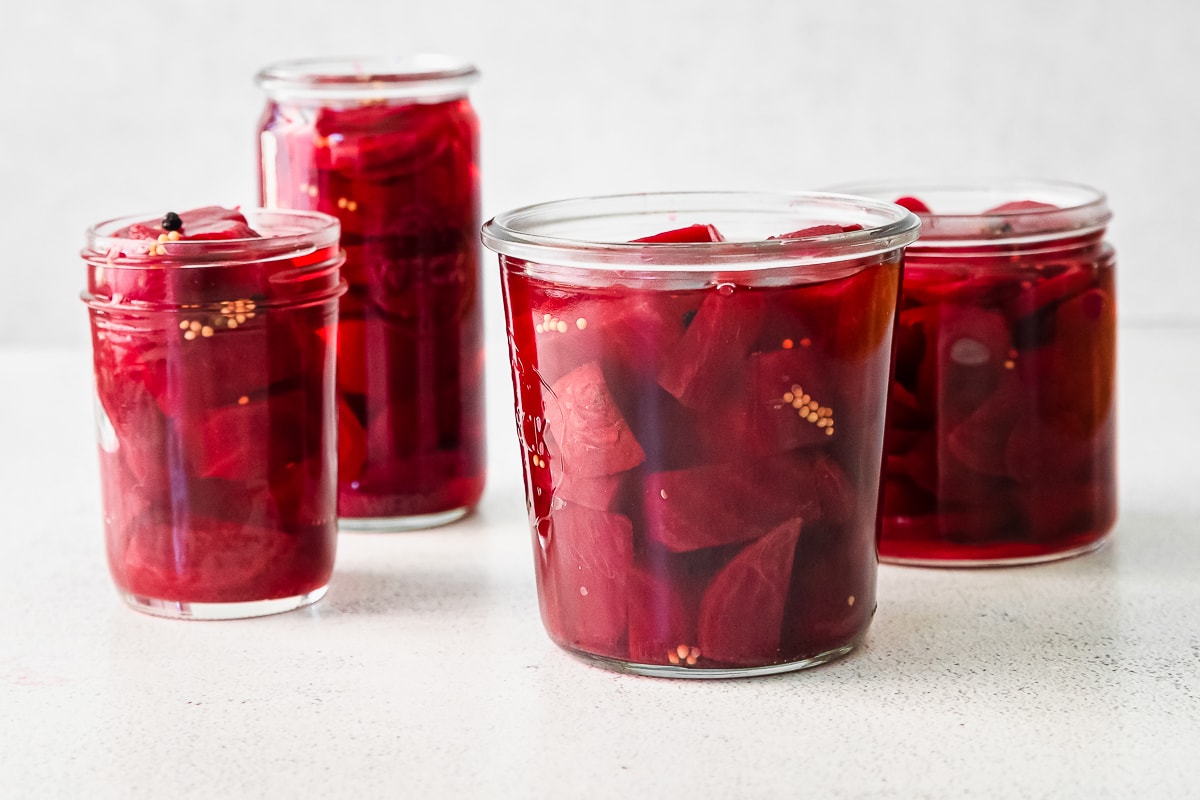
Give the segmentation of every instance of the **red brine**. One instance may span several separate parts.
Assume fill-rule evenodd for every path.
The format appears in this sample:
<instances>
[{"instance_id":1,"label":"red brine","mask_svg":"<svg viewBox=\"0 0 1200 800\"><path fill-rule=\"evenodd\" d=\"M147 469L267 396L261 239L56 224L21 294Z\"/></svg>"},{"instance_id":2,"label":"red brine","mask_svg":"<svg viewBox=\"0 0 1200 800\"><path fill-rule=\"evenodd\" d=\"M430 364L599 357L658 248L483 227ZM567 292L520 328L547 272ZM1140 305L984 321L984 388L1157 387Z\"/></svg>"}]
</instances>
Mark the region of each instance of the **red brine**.
<instances>
[{"instance_id":1,"label":"red brine","mask_svg":"<svg viewBox=\"0 0 1200 800\"><path fill-rule=\"evenodd\" d=\"M452 69L415 62L301 62L268 68L259 77L271 98L260 125L261 195L266 206L320 210L340 218L349 290L341 302L337 378L340 422L339 511L344 527L387 528L422 527L460 517L479 501L485 478L484 376L479 246L478 128L464 88L476 74L468 67Z\"/></svg>"},{"instance_id":2,"label":"red brine","mask_svg":"<svg viewBox=\"0 0 1200 800\"><path fill-rule=\"evenodd\" d=\"M141 610L171 616L222 618L280 611L316 600L324 592L332 571L336 543L334 349L341 261L336 220L322 214L247 212L211 207L149 220L119 220L93 227L83 255L88 265L88 287L83 296L91 312L98 434L107 553L113 579L126 599Z\"/></svg>"},{"instance_id":3,"label":"red brine","mask_svg":"<svg viewBox=\"0 0 1200 800\"><path fill-rule=\"evenodd\" d=\"M485 241L500 253L521 446L542 616L549 635L560 646L610 667L652 674L715 676L777 671L826 660L849 650L863 636L875 608L876 542L884 416L900 270L899 247L863 258L837 257L839 242L858 248L879 233L827 224L777 241L731 241L720 223L700 217L695 224L637 238L640 248L610 248L619 267L555 266L549 249L542 264L504 254L522 243L494 221L485 227ZM811 254L824 250L823 264L771 259L776 253ZM765 253L763 269L748 267L749 253ZM659 268L676 258L696 260L692 267ZM712 261L697 247L713 246Z\"/></svg>"},{"instance_id":4,"label":"red brine","mask_svg":"<svg viewBox=\"0 0 1200 800\"><path fill-rule=\"evenodd\" d=\"M1116 517L1115 438L1115 357L1116 313L1113 250L1101 239L1108 213L1101 194L1078 187L1036 184L989 195L989 206L963 207L964 199L984 192L931 190L904 199L923 214L922 238L907 250L886 450L886 491L880 555L886 560L927 564L999 564L1043 561L1091 550L1103 541Z\"/></svg>"}]
</instances>

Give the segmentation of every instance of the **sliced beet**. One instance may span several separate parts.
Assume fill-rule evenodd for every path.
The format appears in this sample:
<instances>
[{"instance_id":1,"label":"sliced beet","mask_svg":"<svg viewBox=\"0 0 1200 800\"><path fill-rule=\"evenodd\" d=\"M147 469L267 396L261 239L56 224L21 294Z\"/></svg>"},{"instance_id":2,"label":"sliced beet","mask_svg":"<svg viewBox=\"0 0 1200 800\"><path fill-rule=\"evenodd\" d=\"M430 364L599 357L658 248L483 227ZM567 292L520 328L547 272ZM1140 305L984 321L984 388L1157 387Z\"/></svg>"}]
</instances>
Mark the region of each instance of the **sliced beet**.
<instances>
[{"instance_id":1,"label":"sliced beet","mask_svg":"<svg viewBox=\"0 0 1200 800\"><path fill-rule=\"evenodd\" d=\"M217 206L209 206L180 213L183 225L179 232L184 240L217 240L251 238L258 238L259 234L250 227L245 218L237 209L228 209Z\"/></svg>"},{"instance_id":2,"label":"sliced beet","mask_svg":"<svg viewBox=\"0 0 1200 800\"><path fill-rule=\"evenodd\" d=\"M276 384L314 374L321 374L320 367L312 362L315 356L324 352L324 344L317 335L303 327L309 320L306 310L276 319L254 316L235 328L222 327L223 316L219 314L194 315L179 321L179 326L188 321L192 328L167 332L163 381L155 397L163 411L169 416L237 403L243 399L259 398Z\"/></svg>"},{"instance_id":3,"label":"sliced beet","mask_svg":"<svg viewBox=\"0 0 1200 800\"><path fill-rule=\"evenodd\" d=\"M798 288L793 296L796 316L814 321L813 346L837 359L859 360L890 348L892 330L899 294L900 268L897 262L869 265L849 275Z\"/></svg>"},{"instance_id":4,"label":"sliced beet","mask_svg":"<svg viewBox=\"0 0 1200 800\"><path fill-rule=\"evenodd\" d=\"M533 326L536 337L536 363L538 372L546 382L552 384L568 372L590 361L601 362L608 376L616 376L618 385L612 389L619 392L627 384L653 379L664 359L684 334L686 313L699 303L693 298L665 294L655 298L617 294L592 300L564 302L548 293L546 300L535 304Z\"/></svg>"},{"instance_id":5,"label":"sliced beet","mask_svg":"<svg viewBox=\"0 0 1200 800\"><path fill-rule=\"evenodd\" d=\"M707 243L726 241L717 228L710 224L694 224L684 227L670 230L632 240L639 243Z\"/></svg>"},{"instance_id":6,"label":"sliced beet","mask_svg":"<svg viewBox=\"0 0 1200 800\"><path fill-rule=\"evenodd\" d=\"M1062 303L1056 311L1055 336L1048 365L1051 372L1043 376L1044 393L1039 396L1039 414L1056 428L1066 433L1082 437L1091 437L1112 414L1115 368L1116 309L1112 296L1102 289L1091 289Z\"/></svg>"},{"instance_id":7,"label":"sliced beet","mask_svg":"<svg viewBox=\"0 0 1200 800\"><path fill-rule=\"evenodd\" d=\"M258 238L259 234L251 228L243 214L236 209L229 209L218 206L207 206L183 212L177 215L182 222L182 227L176 229L181 241L198 240L218 240L252 238ZM161 218L132 224L114 235L119 238L158 240L161 235L169 233L163 226Z\"/></svg>"},{"instance_id":8,"label":"sliced beet","mask_svg":"<svg viewBox=\"0 0 1200 800\"><path fill-rule=\"evenodd\" d=\"M443 191L450 180L438 174L438 160L451 161L454 147L467 148L469 132L457 124L456 115L447 111L448 103L407 103L371 105L343 108L324 108L319 111L314 122L313 164L320 170L332 170L345 176L353 184L379 183L392 184L408 179L419 171L424 178L420 185Z\"/></svg>"},{"instance_id":9,"label":"sliced beet","mask_svg":"<svg viewBox=\"0 0 1200 800\"><path fill-rule=\"evenodd\" d=\"M380 314L389 321L408 330L410 336L436 321L443 333L452 331L455 323L464 318L464 312L478 302L477 297L479 279L473 237L476 232L470 223L449 220L437 210L422 203L391 209L387 219L380 222L373 235L363 239L357 252L365 269L365 280L360 286Z\"/></svg>"},{"instance_id":10,"label":"sliced beet","mask_svg":"<svg viewBox=\"0 0 1200 800\"><path fill-rule=\"evenodd\" d=\"M840 225L836 224L819 224L790 232L769 237L769 239L792 239L825 236L862 230L863 226L859 224Z\"/></svg>"},{"instance_id":11,"label":"sliced beet","mask_svg":"<svg viewBox=\"0 0 1200 800\"><path fill-rule=\"evenodd\" d=\"M924 384L921 394L936 398L936 406L941 425L951 425L970 413L994 392L1005 370L1012 344L1008 326L1000 314L979 308L942 305L932 333L937 345L926 352L919 379Z\"/></svg>"},{"instance_id":12,"label":"sliced beet","mask_svg":"<svg viewBox=\"0 0 1200 800\"><path fill-rule=\"evenodd\" d=\"M819 519L825 516L843 517L854 504L849 483L834 461L822 455L785 454L751 461L701 465L696 467L648 474L644 480L643 511L647 535L672 551L682 552L759 538L787 518Z\"/></svg>"},{"instance_id":13,"label":"sliced beet","mask_svg":"<svg viewBox=\"0 0 1200 800\"><path fill-rule=\"evenodd\" d=\"M783 625L783 641L786 648L815 655L832 648L853 642L866 627L875 608L875 579L877 568L874 514L864 514L844 525L807 524L796 546L789 598Z\"/></svg>"},{"instance_id":14,"label":"sliced beet","mask_svg":"<svg viewBox=\"0 0 1200 800\"><path fill-rule=\"evenodd\" d=\"M1070 479L1081 470L1103 460L1103 455L1111 440L1113 422L1111 418L1091 435L1081 435L1075 431L1065 430L1059 425L1046 424L1035 417L1031 417L1034 422L1015 427L1003 453L1008 474L1030 487L1043 483L1054 483Z\"/></svg>"},{"instance_id":15,"label":"sliced beet","mask_svg":"<svg viewBox=\"0 0 1200 800\"><path fill-rule=\"evenodd\" d=\"M557 598L557 613L563 643L616 657L624 657L627 625L628 579L632 563L632 525L627 516L592 509L568 503L552 513L547 578L554 584Z\"/></svg>"},{"instance_id":16,"label":"sliced beet","mask_svg":"<svg viewBox=\"0 0 1200 800\"><path fill-rule=\"evenodd\" d=\"M156 402L150 387L161 387L163 380L162 371L163 361L159 356L159 349L148 344L152 337L130 336L107 330L104 339L95 339L93 348L96 386L98 439L101 449L116 454L123 462L133 479L132 485L155 491L168 487L170 475L165 465L168 451L169 422Z\"/></svg>"},{"instance_id":17,"label":"sliced beet","mask_svg":"<svg viewBox=\"0 0 1200 800\"><path fill-rule=\"evenodd\" d=\"M216 478L264 485L274 470L299 458L316 445L303 439L321 428L309 423L310 415L317 410L311 406L307 392L295 391L235 404L179 414L174 422L184 448L190 474L202 478Z\"/></svg>"},{"instance_id":18,"label":"sliced beet","mask_svg":"<svg viewBox=\"0 0 1200 800\"><path fill-rule=\"evenodd\" d=\"M556 497L568 502L599 510L608 510L612 508L619 494L622 483L622 476L618 474L590 477L573 475L569 473L564 473L553 490Z\"/></svg>"},{"instance_id":19,"label":"sliced beet","mask_svg":"<svg viewBox=\"0 0 1200 800\"><path fill-rule=\"evenodd\" d=\"M1053 204L1029 200L1021 200L1007 202L984 211L983 215L996 214L1004 214L1036 211L1057 210L1059 207Z\"/></svg>"},{"instance_id":20,"label":"sliced beet","mask_svg":"<svg viewBox=\"0 0 1200 800\"><path fill-rule=\"evenodd\" d=\"M895 204L899 205L914 213L929 214L932 212L929 206L921 200L912 196L903 196L894 200Z\"/></svg>"},{"instance_id":21,"label":"sliced beet","mask_svg":"<svg viewBox=\"0 0 1200 800\"><path fill-rule=\"evenodd\" d=\"M1037 272L1020 283L1021 291L1004 304L1005 311L1013 318L1020 318L1040 312L1049 312L1053 305L1083 292L1094 285L1096 281L1094 272L1085 265L1070 264L1059 269L1048 268Z\"/></svg>"},{"instance_id":22,"label":"sliced beet","mask_svg":"<svg viewBox=\"0 0 1200 800\"><path fill-rule=\"evenodd\" d=\"M270 529L242 521L216 518L190 513L178 520L154 522L144 520L133 526L124 559L125 585L130 592L148 597L165 598L186 602L233 602L263 598L261 582L265 574L281 568L281 561L295 545L296 538L283 531Z\"/></svg>"},{"instance_id":23,"label":"sliced beet","mask_svg":"<svg viewBox=\"0 0 1200 800\"><path fill-rule=\"evenodd\" d=\"M315 446L310 449L310 457L278 464L272 469L269 488L270 508L269 514L263 521L268 525L274 523L286 530L297 531L331 524L336 503L336 483L338 475L336 461L327 457Z\"/></svg>"},{"instance_id":24,"label":"sliced beet","mask_svg":"<svg viewBox=\"0 0 1200 800\"><path fill-rule=\"evenodd\" d=\"M761 665L771 663L779 657L782 629L797 542L800 536L802 522L798 517L782 522L758 540L748 545L713 578L701 601L698 628L700 652L704 658L733 665Z\"/></svg>"},{"instance_id":25,"label":"sliced beet","mask_svg":"<svg viewBox=\"0 0 1200 800\"><path fill-rule=\"evenodd\" d=\"M707 412L698 412L694 421L694 433L688 437L688 445L713 460L728 460L730 443L735 443L739 458L762 456L808 446L823 445L831 441L836 420L832 406L836 399L837 375L831 373L824 357L807 346L783 350L751 354L732 376L736 387L727 402Z\"/></svg>"},{"instance_id":26,"label":"sliced beet","mask_svg":"<svg viewBox=\"0 0 1200 800\"><path fill-rule=\"evenodd\" d=\"M339 485L338 513L347 517L392 517L434 513L461 506L472 501L464 499L478 496L477 465L474 454L455 449L424 452L409 452L398 455L376 454L369 451L367 463L355 481ZM404 487L401 494L396 487Z\"/></svg>"},{"instance_id":27,"label":"sliced beet","mask_svg":"<svg viewBox=\"0 0 1200 800\"><path fill-rule=\"evenodd\" d=\"M700 410L712 408L728 397L735 384L737 369L750 353L762 324L764 302L760 294L746 289L726 292L719 289L708 293L679 342L673 347L658 374L658 383L685 406Z\"/></svg>"},{"instance_id":28,"label":"sliced beet","mask_svg":"<svg viewBox=\"0 0 1200 800\"><path fill-rule=\"evenodd\" d=\"M1022 291L1022 283L1019 277L1003 271L982 271L964 275L958 280L946 275L932 281L923 281L917 276L910 282L907 272L904 279L904 291L906 295L925 303L948 303L961 306L978 307L986 309L1003 308L1015 301Z\"/></svg>"},{"instance_id":29,"label":"sliced beet","mask_svg":"<svg viewBox=\"0 0 1200 800\"><path fill-rule=\"evenodd\" d=\"M621 490L623 474L591 476L580 476L564 471L561 449L552 430L546 429L541 438L545 445L539 449L535 444L528 447L528 468L533 479L535 490L540 494L544 493L544 498L539 498L548 504L556 500L564 501L593 509L605 511L612 509ZM533 436L525 439L526 442L536 442L538 434L535 430ZM533 426L525 424L527 430Z\"/></svg>"},{"instance_id":30,"label":"sliced beet","mask_svg":"<svg viewBox=\"0 0 1200 800\"><path fill-rule=\"evenodd\" d=\"M1007 502L1014 488L1013 482L1004 477L976 472L961 462L954 456L945 440L932 433L922 439L908 452L888 456L888 469L907 476L914 485L936 497L942 505L973 504L993 506Z\"/></svg>"},{"instance_id":31,"label":"sliced beet","mask_svg":"<svg viewBox=\"0 0 1200 800\"><path fill-rule=\"evenodd\" d=\"M645 461L645 453L613 399L599 364L593 361L576 368L554 383L547 405L546 423L560 447L563 473L578 477L592 477L615 474L635 467Z\"/></svg>"},{"instance_id":32,"label":"sliced beet","mask_svg":"<svg viewBox=\"0 0 1200 800\"><path fill-rule=\"evenodd\" d=\"M1028 393L1014 374L1010 370L1001 380L996 389L973 410L958 422L946 422L943 428L950 428L945 438L945 447L957 460L977 473L1001 477L1011 475L1006 456L1011 435L1018 426L1027 425L1029 412Z\"/></svg>"},{"instance_id":33,"label":"sliced beet","mask_svg":"<svg viewBox=\"0 0 1200 800\"><path fill-rule=\"evenodd\" d=\"M667 567L657 569L636 567L630 572L628 584L628 639L630 660L640 663L695 666L700 654L698 648L695 613L691 611L677 582L672 579Z\"/></svg>"}]
</instances>

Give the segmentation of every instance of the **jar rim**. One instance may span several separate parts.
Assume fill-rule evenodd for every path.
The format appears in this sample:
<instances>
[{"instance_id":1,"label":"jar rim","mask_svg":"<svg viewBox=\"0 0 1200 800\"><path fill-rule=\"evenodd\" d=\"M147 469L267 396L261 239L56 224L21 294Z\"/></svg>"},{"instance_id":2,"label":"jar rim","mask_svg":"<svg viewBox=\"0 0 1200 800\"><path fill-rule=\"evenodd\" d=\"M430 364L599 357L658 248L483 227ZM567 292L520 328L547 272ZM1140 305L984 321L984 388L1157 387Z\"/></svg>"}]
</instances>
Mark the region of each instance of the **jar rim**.
<instances>
[{"instance_id":1,"label":"jar rim","mask_svg":"<svg viewBox=\"0 0 1200 800\"><path fill-rule=\"evenodd\" d=\"M337 246L340 238L340 222L336 217L322 212L301 210L234 207L245 216L249 225L262 235L252 238L181 240L162 243L148 239L134 239L114 235L119 231L131 225L154 219L162 214L149 213L130 215L109 219L90 226L86 232L86 244L81 253L83 260L133 268L158 269L163 267L164 257L148 257L150 248L158 246L169 248L169 261L171 268L209 267L227 263L241 263L295 256Z\"/></svg>"},{"instance_id":2,"label":"jar rim","mask_svg":"<svg viewBox=\"0 0 1200 800\"><path fill-rule=\"evenodd\" d=\"M479 72L473 64L453 56L436 53L421 53L401 56L365 56L297 59L272 63L258 72L256 82L274 100L329 100L363 98L396 98L423 99L460 96L479 78Z\"/></svg>"},{"instance_id":3,"label":"jar rim","mask_svg":"<svg viewBox=\"0 0 1200 800\"><path fill-rule=\"evenodd\" d=\"M974 180L891 179L838 185L830 190L894 201L906 197L919 199L930 208L929 212L916 211L922 222L921 236L911 249L1034 244L1069 238L1075 239L1103 232L1112 216L1105 193L1088 185L1065 181L1033 178L1002 178ZM1047 207L999 209L1002 204L1032 200Z\"/></svg>"},{"instance_id":4,"label":"jar rim","mask_svg":"<svg viewBox=\"0 0 1200 800\"><path fill-rule=\"evenodd\" d=\"M694 272L714 269L744 271L827 263L894 252L916 240L921 223L916 215L900 206L867 198L828 192L697 191L693 192L656 192L584 197L525 206L496 215L482 227L483 244L500 255L560 267L580 267L614 271L632 269L649 272ZM760 228L758 239L736 236L727 241L691 243L630 241L637 236L582 237L570 231L592 223L605 229L624 230L635 220L647 235L689 224L713 224L724 231L723 222L735 230ZM792 238L766 238L821 223L863 225L857 230ZM765 228L761 219L770 219L775 228Z\"/></svg>"}]
</instances>

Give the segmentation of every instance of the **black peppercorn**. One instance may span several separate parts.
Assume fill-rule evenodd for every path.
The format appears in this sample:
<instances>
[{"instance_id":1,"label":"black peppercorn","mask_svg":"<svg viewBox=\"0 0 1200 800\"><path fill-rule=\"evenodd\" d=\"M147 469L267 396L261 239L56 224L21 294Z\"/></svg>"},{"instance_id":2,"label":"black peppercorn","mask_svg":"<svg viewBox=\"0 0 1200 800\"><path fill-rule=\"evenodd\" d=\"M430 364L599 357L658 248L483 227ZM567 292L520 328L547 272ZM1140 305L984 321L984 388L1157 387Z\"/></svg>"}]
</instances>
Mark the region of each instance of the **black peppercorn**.
<instances>
[{"instance_id":1,"label":"black peppercorn","mask_svg":"<svg viewBox=\"0 0 1200 800\"><path fill-rule=\"evenodd\" d=\"M162 229L169 232L174 231L180 231L183 226L183 222L180 216L176 213L172 211L166 213L161 222Z\"/></svg>"}]
</instances>

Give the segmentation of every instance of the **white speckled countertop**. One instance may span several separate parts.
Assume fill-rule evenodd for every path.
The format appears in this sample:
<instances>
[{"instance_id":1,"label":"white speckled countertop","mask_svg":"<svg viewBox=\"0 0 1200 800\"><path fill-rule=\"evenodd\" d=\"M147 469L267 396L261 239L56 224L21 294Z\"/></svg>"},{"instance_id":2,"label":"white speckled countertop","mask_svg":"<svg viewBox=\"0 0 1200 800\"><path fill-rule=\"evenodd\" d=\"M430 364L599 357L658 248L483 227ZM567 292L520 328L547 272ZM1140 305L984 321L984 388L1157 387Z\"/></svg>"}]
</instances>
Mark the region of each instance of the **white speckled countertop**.
<instances>
[{"instance_id":1,"label":"white speckled countertop","mask_svg":"<svg viewBox=\"0 0 1200 800\"><path fill-rule=\"evenodd\" d=\"M972 572L882 567L878 613L862 649L831 665L787 675L734 681L685 682L617 675L575 661L550 644L538 622L530 551L511 425L493 426L492 482L477 516L449 528L414 534L343 534L332 588L323 602L308 610L251 621L194 623L155 619L126 609L112 590L103 561L87 352L0 348L0 509L0 563L5 565L0 614L0 797L145 797L368 796L671 797L1200 797L1200 479L1193 452L1200 441L1200 328L1121 331L1121 515L1113 543L1093 555L1043 566Z\"/></svg>"}]
</instances>

